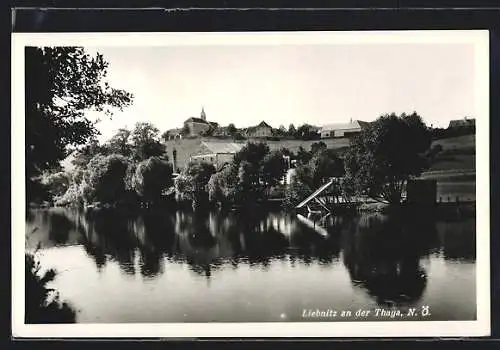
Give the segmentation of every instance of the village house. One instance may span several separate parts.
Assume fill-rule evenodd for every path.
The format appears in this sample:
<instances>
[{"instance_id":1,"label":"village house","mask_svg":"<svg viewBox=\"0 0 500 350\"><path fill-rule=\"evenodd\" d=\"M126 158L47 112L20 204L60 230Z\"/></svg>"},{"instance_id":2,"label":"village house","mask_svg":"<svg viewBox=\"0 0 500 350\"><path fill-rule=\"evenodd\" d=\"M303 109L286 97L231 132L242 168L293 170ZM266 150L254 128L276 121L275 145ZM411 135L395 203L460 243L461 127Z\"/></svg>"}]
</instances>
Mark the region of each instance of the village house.
<instances>
[{"instance_id":1,"label":"village house","mask_svg":"<svg viewBox=\"0 0 500 350\"><path fill-rule=\"evenodd\" d=\"M369 123L357 120L352 120L348 123L340 124L329 124L322 127L320 131L321 137L322 138L345 137L357 134L357 133L361 132L362 128Z\"/></svg>"},{"instance_id":2,"label":"village house","mask_svg":"<svg viewBox=\"0 0 500 350\"><path fill-rule=\"evenodd\" d=\"M212 163L219 170L226 164L230 163L233 159L235 154L242 149L244 145L243 143L225 142L209 142L203 141L200 145L197 150L192 153L190 157L190 161L195 161Z\"/></svg>"},{"instance_id":3,"label":"village house","mask_svg":"<svg viewBox=\"0 0 500 350\"><path fill-rule=\"evenodd\" d=\"M261 122L261 123L256 126L251 127L247 128L246 132L246 136L249 137L271 137L273 134L273 130L271 126L269 125L264 121Z\"/></svg>"},{"instance_id":4,"label":"village house","mask_svg":"<svg viewBox=\"0 0 500 350\"><path fill-rule=\"evenodd\" d=\"M182 129L180 128L173 128L175 129L170 129L166 131L164 138L165 140L169 140L182 139Z\"/></svg>"},{"instance_id":5,"label":"village house","mask_svg":"<svg viewBox=\"0 0 500 350\"><path fill-rule=\"evenodd\" d=\"M231 132L230 134L229 129L226 125L226 127L219 127L213 132L212 136L219 137L226 137L231 136Z\"/></svg>"},{"instance_id":6,"label":"village house","mask_svg":"<svg viewBox=\"0 0 500 350\"><path fill-rule=\"evenodd\" d=\"M471 119L466 117L464 119L456 120L451 120L449 124L449 128L458 128L471 127L475 127L475 120L476 119L472 118Z\"/></svg>"},{"instance_id":7,"label":"village house","mask_svg":"<svg viewBox=\"0 0 500 350\"><path fill-rule=\"evenodd\" d=\"M209 122L206 118L206 114L203 107L199 118L195 117L191 117L184 122L185 127L189 130L188 136L198 136L202 135L206 133L210 130L214 130L218 128L218 123L214 122Z\"/></svg>"}]
</instances>

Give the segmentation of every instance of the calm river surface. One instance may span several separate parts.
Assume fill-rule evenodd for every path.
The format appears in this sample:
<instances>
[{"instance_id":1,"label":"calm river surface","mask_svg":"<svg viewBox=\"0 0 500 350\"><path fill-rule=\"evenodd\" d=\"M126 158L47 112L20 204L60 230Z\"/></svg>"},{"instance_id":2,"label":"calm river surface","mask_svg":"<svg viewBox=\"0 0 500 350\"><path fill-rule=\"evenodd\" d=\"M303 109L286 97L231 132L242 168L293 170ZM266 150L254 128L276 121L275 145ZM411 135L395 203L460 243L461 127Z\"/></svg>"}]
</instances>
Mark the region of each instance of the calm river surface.
<instances>
[{"instance_id":1,"label":"calm river surface","mask_svg":"<svg viewBox=\"0 0 500 350\"><path fill-rule=\"evenodd\" d=\"M69 302L77 311L77 322L88 323L111 322L193 322L340 321L360 320L354 317L347 319L302 317L310 311L372 309L383 308L388 310L429 307L430 315L414 318L430 320L472 320L476 318L475 219L446 220L421 217L403 219L374 214L346 218L330 217L315 225L303 217L281 212L203 213L184 210L171 213L165 210L145 211L131 215L110 211L87 213L75 210L55 208L48 210L31 210L27 218L26 249L31 250L40 245L38 256L43 269L53 268L59 273L51 286L60 291L61 299ZM376 320L391 320L390 316L379 318Z\"/></svg>"}]
</instances>

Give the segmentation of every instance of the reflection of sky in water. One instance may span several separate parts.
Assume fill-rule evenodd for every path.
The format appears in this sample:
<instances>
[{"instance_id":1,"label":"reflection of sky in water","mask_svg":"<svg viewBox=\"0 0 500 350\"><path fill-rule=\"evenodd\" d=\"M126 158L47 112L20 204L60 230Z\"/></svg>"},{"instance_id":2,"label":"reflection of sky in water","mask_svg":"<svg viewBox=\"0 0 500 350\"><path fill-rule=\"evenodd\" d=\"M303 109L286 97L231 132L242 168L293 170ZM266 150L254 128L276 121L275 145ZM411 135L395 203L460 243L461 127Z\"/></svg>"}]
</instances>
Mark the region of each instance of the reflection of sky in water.
<instances>
[{"instance_id":1,"label":"reflection of sky in water","mask_svg":"<svg viewBox=\"0 0 500 350\"><path fill-rule=\"evenodd\" d=\"M328 217L316 223L281 213L250 213L234 214L178 212L174 214L155 212L126 216L120 213L86 215L81 212L54 208L51 212L34 211L27 224L27 246L30 250L40 243L40 261L45 268L55 267L59 273L54 284L63 297L78 308L78 322L126 322L283 321L282 314L290 321L305 321L301 317L302 309L351 309L384 306L415 307L430 304L434 320L475 318L475 220L449 221L434 221L421 218L405 221L374 215L350 218Z\"/></svg>"}]
</instances>

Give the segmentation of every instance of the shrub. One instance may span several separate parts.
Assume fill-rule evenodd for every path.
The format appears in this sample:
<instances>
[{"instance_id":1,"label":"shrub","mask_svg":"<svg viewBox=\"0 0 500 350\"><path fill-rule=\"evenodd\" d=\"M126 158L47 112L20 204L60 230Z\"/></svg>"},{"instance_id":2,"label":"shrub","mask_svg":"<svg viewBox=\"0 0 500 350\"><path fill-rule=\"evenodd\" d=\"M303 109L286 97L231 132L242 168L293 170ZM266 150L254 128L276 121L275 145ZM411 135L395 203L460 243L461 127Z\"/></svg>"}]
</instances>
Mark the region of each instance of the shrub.
<instances>
[{"instance_id":1,"label":"shrub","mask_svg":"<svg viewBox=\"0 0 500 350\"><path fill-rule=\"evenodd\" d=\"M48 283L53 281L56 275L55 270L48 270L43 274L39 273L41 268L39 263L32 254L26 253L25 258L25 323L75 323L76 312L68 303L60 301L59 293L52 289L47 287Z\"/></svg>"},{"instance_id":2,"label":"shrub","mask_svg":"<svg viewBox=\"0 0 500 350\"><path fill-rule=\"evenodd\" d=\"M147 204L153 204L158 202L162 196L162 192L170 187L173 183L172 176L173 170L171 164L157 157L152 157L139 163L135 171L134 182L134 187L138 195L142 196L142 201Z\"/></svg>"}]
</instances>

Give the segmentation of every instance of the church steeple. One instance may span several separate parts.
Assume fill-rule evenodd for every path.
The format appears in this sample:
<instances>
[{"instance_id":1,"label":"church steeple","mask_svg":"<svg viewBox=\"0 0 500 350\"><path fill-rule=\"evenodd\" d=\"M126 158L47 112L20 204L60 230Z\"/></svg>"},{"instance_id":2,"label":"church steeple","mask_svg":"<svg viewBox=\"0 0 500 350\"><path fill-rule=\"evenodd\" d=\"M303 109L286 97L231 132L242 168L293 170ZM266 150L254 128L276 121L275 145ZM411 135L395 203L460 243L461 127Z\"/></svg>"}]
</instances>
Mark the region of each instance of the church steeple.
<instances>
[{"instance_id":1,"label":"church steeple","mask_svg":"<svg viewBox=\"0 0 500 350\"><path fill-rule=\"evenodd\" d=\"M206 121L206 115L204 109L204 107L202 107L201 116L200 114L201 119Z\"/></svg>"}]
</instances>

